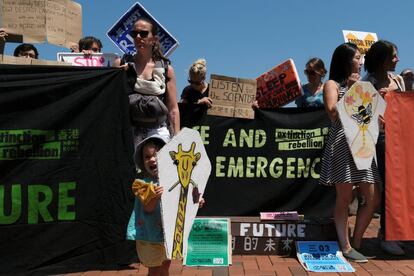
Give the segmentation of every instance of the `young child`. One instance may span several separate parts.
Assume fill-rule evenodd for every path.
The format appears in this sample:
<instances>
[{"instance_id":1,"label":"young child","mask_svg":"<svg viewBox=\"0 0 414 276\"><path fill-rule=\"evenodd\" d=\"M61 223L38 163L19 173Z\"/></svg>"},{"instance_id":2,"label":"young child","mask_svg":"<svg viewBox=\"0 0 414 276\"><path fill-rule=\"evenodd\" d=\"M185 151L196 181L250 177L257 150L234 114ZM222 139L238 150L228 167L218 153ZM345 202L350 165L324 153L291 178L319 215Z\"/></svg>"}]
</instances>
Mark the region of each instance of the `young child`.
<instances>
[{"instance_id":1,"label":"young child","mask_svg":"<svg viewBox=\"0 0 414 276\"><path fill-rule=\"evenodd\" d=\"M142 181L138 180L133 183L135 184L144 182L153 184L147 185L140 185L139 189L141 189L135 200L134 207L127 229L127 239L132 240L136 240L136 250L141 263L149 269L148 275L168 275L169 268L171 261L167 259L164 244L164 239L160 208L160 201L163 189L158 183L158 172L156 156L158 151L168 142L161 136L154 135L145 139L137 146L134 157L136 166L141 169L143 173L143 177ZM145 201L146 205L143 204Z\"/></svg>"},{"instance_id":2,"label":"young child","mask_svg":"<svg viewBox=\"0 0 414 276\"><path fill-rule=\"evenodd\" d=\"M127 239L136 241L136 247L138 256L142 264L150 269L147 275L160 275L164 276L169 275L169 268L171 261L167 259L164 244L164 239L160 208L160 201L163 191L163 187L159 186L158 180L157 153L166 143L166 139L158 135L154 135L145 139L137 145L134 158L136 166L141 169L143 173L144 178L135 180L133 187L134 194L137 196L135 200L134 207L127 229ZM205 203L202 197L199 203L200 208Z\"/></svg>"}]
</instances>

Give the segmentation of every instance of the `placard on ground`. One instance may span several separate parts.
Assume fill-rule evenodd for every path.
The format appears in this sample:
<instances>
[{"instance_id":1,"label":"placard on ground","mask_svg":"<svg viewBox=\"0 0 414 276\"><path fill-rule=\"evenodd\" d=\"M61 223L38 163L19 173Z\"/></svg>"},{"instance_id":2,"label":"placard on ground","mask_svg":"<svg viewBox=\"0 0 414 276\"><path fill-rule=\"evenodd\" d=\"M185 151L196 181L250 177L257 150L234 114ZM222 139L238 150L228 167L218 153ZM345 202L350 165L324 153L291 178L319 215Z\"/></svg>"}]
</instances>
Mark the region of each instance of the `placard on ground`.
<instances>
[{"instance_id":1,"label":"placard on ground","mask_svg":"<svg viewBox=\"0 0 414 276\"><path fill-rule=\"evenodd\" d=\"M188 266L227 266L232 263L231 258L231 243L230 222L230 218L195 218L188 241L187 251L185 255L184 264Z\"/></svg>"}]
</instances>

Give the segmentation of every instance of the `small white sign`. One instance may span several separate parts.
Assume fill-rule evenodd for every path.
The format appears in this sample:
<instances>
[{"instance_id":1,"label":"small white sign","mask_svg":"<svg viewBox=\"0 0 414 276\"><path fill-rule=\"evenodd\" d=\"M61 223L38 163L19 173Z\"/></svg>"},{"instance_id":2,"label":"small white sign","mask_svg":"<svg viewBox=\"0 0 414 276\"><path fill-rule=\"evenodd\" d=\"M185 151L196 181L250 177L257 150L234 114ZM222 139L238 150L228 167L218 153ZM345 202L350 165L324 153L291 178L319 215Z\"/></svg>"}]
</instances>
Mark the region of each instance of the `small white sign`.
<instances>
[{"instance_id":1,"label":"small white sign","mask_svg":"<svg viewBox=\"0 0 414 276\"><path fill-rule=\"evenodd\" d=\"M88 55L81 53L77 53L61 52L57 54L57 60L63 62L69 63L75 66L79 66L102 67L113 67L115 60L119 57L115 54L111 53L95 53Z\"/></svg>"}]
</instances>

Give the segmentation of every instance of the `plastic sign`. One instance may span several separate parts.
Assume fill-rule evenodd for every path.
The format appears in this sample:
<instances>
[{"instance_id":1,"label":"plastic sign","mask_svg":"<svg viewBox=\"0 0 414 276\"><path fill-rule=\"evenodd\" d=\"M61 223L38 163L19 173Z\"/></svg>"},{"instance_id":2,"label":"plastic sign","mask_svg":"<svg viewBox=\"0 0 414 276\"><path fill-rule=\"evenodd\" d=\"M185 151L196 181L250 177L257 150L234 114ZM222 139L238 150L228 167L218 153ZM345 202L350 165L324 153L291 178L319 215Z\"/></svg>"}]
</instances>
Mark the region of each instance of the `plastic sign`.
<instances>
[{"instance_id":1,"label":"plastic sign","mask_svg":"<svg viewBox=\"0 0 414 276\"><path fill-rule=\"evenodd\" d=\"M178 41L168 32L166 28L161 25L141 4L137 2L108 30L107 35L114 44L124 53L134 55L136 51L134 44L134 40L129 34L130 30L132 29L134 24L138 19L143 17L150 19L156 23L159 30L158 35L162 49L163 54L166 56L170 55L179 45Z\"/></svg>"},{"instance_id":2,"label":"plastic sign","mask_svg":"<svg viewBox=\"0 0 414 276\"><path fill-rule=\"evenodd\" d=\"M343 256L336 241L299 241L296 243L297 249L297 255L298 259L301 264L307 271L318 272L355 272L354 268L349 264Z\"/></svg>"},{"instance_id":3,"label":"plastic sign","mask_svg":"<svg viewBox=\"0 0 414 276\"><path fill-rule=\"evenodd\" d=\"M188 242L187 252L185 255L184 264L188 266L228 266L231 262L231 250L230 227L230 219L226 218L195 218Z\"/></svg>"}]
</instances>

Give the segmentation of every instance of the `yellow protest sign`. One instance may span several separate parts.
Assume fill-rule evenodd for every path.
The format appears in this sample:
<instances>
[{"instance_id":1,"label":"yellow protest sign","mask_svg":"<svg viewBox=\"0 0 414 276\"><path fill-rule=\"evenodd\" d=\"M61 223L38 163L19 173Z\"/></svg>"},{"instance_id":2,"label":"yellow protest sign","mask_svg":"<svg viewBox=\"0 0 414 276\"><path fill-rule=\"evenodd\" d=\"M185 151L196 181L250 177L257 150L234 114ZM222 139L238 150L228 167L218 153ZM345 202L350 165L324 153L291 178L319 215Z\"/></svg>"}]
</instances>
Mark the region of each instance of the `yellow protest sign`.
<instances>
[{"instance_id":1,"label":"yellow protest sign","mask_svg":"<svg viewBox=\"0 0 414 276\"><path fill-rule=\"evenodd\" d=\"M345 42L349 42L355 44L358 48L361 54L365 55L368 50L371 46L371 45L377 41L378 41L378 38L376 33L368 32L354 31L346 30L342 30Z\"/></svg>"}]
</instances>

